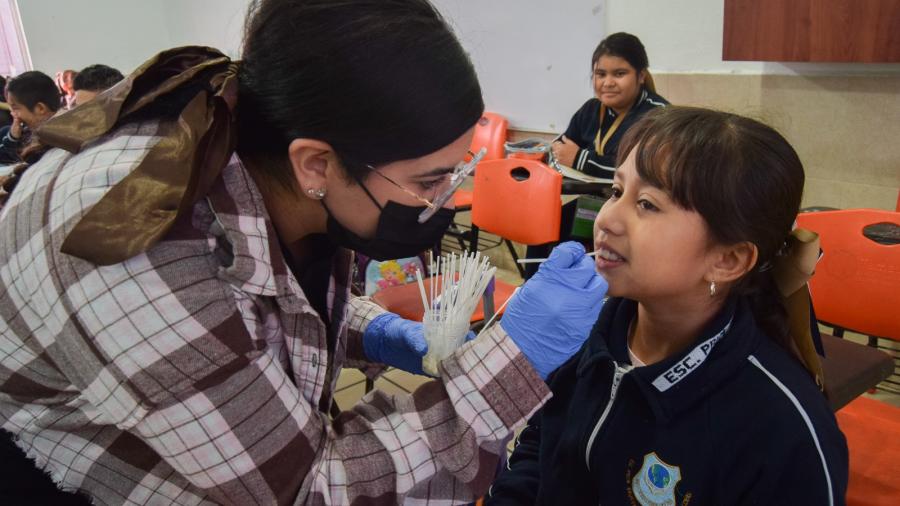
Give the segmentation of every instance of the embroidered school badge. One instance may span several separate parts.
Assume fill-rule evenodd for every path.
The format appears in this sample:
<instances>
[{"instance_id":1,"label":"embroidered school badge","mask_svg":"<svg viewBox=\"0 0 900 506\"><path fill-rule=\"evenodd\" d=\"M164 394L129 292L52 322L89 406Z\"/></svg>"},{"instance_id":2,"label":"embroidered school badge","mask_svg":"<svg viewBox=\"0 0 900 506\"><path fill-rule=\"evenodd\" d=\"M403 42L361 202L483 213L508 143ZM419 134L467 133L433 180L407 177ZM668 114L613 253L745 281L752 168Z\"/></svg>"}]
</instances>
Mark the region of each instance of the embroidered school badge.
<instances>
[{"instance_id":1,"label":"embroidered school badge","mask_svg":"<svg viewBox=\"0 0 900 506\"><path fill-rule=\"evenodd\" d=\"M676 506L676 502L674 488L681 479L680 468L665 463L654 452L645 455L641 469L633 479L631 485L635 498L642 506Z\"/></svg>"}]
</instances>

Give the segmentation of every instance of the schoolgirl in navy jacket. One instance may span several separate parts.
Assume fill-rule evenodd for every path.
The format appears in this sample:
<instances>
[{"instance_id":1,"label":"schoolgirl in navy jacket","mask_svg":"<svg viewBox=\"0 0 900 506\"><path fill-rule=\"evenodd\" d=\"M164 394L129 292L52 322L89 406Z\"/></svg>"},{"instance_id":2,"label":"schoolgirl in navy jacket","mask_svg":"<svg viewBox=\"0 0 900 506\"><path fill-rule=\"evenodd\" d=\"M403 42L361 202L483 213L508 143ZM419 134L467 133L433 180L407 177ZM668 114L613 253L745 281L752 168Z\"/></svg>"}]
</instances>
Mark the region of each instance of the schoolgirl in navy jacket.
<instances>
[{"instance_id":1,"label":"schoolgirl in navy jacket","mask_svg":"<svg viewBox=\"0 0 900 506\"><path fill-rule=\"evenodd\" d=\"M534 416L519 437L509 463L492 487L486 505L633 505L637 504L706 505L843 505L847 482L847 446L825 399L802 366L760 331L744 298L732 298L689 348L659 363L633 368L627 350L627 328L638 306L633 300L610 298L583 349L548 378L554 397Z\"/></svg>"}]
</instances>

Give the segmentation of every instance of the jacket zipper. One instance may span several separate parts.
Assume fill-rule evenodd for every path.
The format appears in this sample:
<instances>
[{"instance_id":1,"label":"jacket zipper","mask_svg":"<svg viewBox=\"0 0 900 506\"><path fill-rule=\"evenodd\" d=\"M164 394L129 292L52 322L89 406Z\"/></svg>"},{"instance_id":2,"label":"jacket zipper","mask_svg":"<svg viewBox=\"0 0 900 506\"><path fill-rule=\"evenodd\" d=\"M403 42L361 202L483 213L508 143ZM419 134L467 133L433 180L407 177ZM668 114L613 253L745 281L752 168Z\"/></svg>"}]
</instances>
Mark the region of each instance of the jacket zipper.
<instances>
[{"instance_id":1,"label":"jacket zipper","mask_svg":"<svg viewBox=\"0 0 900 506\"><path fill-rule=\"evenodd\" d=\"M614 369L609 400L605 408L595 426L588 441L585 453L586 466L590 471L590 455L593 444L602 426L610 412L617 395L618 389L625 374L631 370L633 366L628 364L620 365L614 361Z\"/></svg>"}]
</instances>

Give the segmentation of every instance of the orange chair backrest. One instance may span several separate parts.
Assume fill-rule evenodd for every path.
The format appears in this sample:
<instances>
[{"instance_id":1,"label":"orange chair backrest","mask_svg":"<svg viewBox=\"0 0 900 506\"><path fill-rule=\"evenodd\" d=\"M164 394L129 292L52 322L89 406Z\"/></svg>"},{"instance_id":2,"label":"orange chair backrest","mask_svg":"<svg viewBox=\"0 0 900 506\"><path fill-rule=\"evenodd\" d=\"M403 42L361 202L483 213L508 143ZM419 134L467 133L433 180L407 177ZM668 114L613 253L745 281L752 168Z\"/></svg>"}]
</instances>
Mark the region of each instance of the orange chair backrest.
<instances>
[{"instance_id":1,"label":"orange chair backrest","mask_svg":"<svg viewBox=\"0 0 900 506\"><path fill-rule=\"evenodd\" d=\"M810 282L811 293L817 316L822 321L868 335L900 340L900 244L886 245L877 243L863 235L863 229L868 225L880 223L892 223L900 226L900 212L865 209L855 209L804 213L797 215L798 226L817 232L820 237L821 247L824 253Z\"/></svg>"},{"instance_id":2,"label":"orange chair backrest","mask_svg":"<svg viewBox=\"0 0 900 506\"><path fill-rule=\"evenodd\" d=\"M476 124L474 136L470 149L473 153L477 153L482 147L487 147L487 152L482 161L504 158L504 143L507 141L508 121L505 117L499 114L491 112L485 112Z\"/></svg>"},{"instance_id":3,"label":"orange chair backrest","mask_svg":"<svg viewBox=\"0 0 900 506\"><path fill-rule=\"evenodd\" d=\"M513 241L529 245L542 244L559 240L559 231L561 215L561 193L562 175L539 161L520 159L499 159L479 163L475 171L472 208L472 223L482 229Z\"/></svg>"}]
</instances>

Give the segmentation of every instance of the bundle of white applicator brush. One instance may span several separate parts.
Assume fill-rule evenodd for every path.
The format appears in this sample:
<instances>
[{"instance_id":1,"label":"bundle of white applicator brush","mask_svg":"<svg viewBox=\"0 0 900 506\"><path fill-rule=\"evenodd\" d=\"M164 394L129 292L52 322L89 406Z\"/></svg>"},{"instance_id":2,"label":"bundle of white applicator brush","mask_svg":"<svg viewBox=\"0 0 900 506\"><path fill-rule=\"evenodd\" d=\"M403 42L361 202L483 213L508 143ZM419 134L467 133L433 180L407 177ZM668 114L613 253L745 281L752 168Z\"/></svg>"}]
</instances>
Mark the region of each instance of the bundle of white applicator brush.
<instances>
[{"instance_id":1,"label":"bundle of white applicator brush","mask_svg":"<svg viewBox=\"0 0 900 506\"><path fill-rule=\"evenodd\" d=\"M428 345L428 351L423 360L423 371L433 376L438 376L438 363L450 355L465 342L465 338L468 333L471 317L497 269L491 266L487 257L475 252L458 255L452 254L444 257L430 258L429 270L432 275L429 290L426 289L421 272L417 270L416 275L422 301L425 311L423 319L425 339Z\"/></svg>"}]
</instances>

